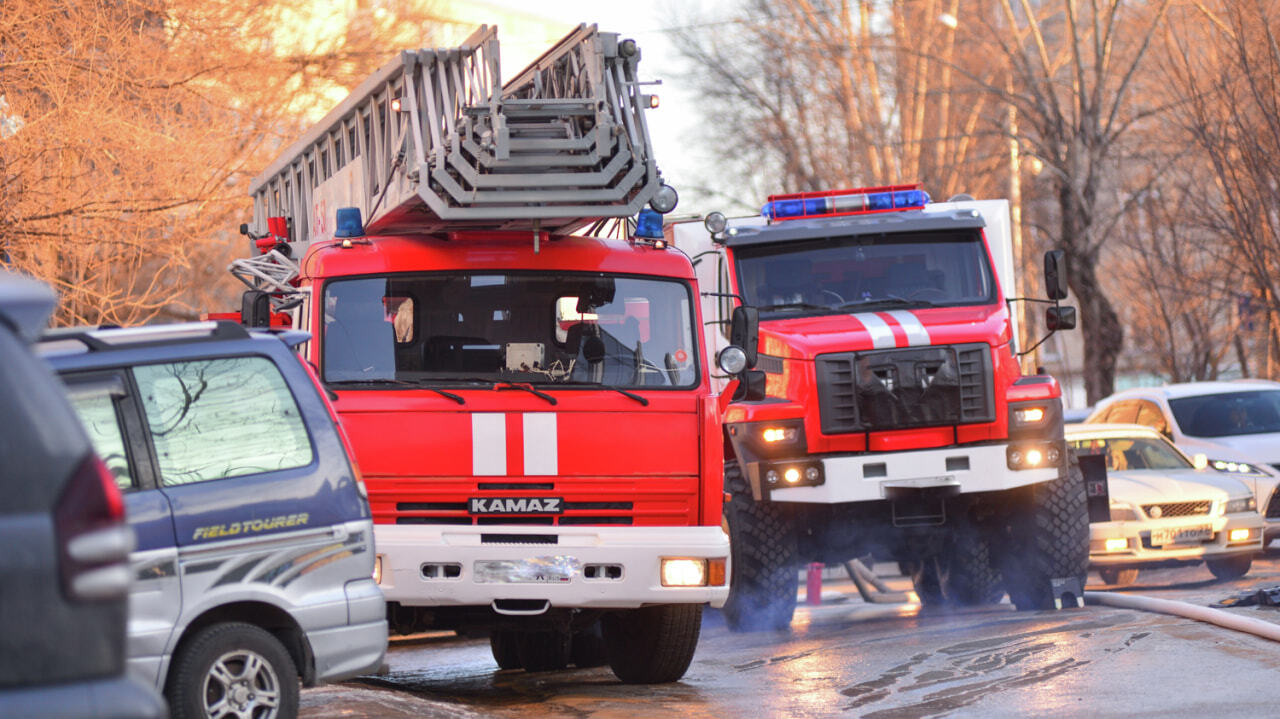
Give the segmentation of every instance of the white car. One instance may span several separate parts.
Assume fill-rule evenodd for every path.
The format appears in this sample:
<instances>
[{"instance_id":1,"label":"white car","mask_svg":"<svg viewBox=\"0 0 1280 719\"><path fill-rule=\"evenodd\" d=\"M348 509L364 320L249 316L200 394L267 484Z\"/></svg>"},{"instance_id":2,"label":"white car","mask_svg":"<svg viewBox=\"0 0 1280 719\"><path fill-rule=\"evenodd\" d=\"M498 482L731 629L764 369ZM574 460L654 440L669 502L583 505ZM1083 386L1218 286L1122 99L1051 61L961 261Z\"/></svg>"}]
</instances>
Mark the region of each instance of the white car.
<instances>
[{"instance_id":1,"label":"white car","mask_svg":"<svg viewBox=\"0 0 1280 719\"><path fill-rule=\"evenodd\" d=\"M1106 460L1111 520L1090 524L1090 563L1107 584L1133 583L1140 569L1204 562L1215 578L1234 579L1248 573L1254 556L1262 550L1264 524L1249 486L1237 478L1209 469L1197 469L1194 462L1155 430L1136 425L1080 424L1066 426L1066 443L1080 456L1101 454Z\"/></svg>"},{"instance_id":2,"label":"white car","mask_svg":"<svg viewBox=\"0 0 1280 719\"><path fill-rule=\"evenodd\" d=\"M1230 381L1185 383L1125 390L1101 400L1085 422L1090 423L1134 423L1150 427L1162 433L1188 455L1204 454L1213 468L1240 478L1251 488L1266 522L1266 541L1280 537L1280 494L1276 491L1280 481L1280 383L1263 380Z\"/></svg>"}]
</instances>

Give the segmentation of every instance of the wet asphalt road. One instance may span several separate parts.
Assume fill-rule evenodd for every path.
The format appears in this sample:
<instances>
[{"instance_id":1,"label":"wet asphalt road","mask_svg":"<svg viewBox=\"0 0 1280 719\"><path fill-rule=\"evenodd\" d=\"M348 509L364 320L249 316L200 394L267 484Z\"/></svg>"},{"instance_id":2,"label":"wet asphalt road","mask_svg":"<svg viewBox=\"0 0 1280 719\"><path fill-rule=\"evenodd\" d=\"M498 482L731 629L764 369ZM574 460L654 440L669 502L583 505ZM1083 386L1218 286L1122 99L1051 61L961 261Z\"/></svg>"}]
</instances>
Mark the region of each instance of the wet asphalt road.
<instances>
[{"instance_id":1,"label":"wet asphalt road","mask_svg":"<svg viewBox=\"0 0 1280 719\"><path fill-rule=\"evenodd\" d=\"M864 604L850 583L827 582L821 607L799 606L791 633L731 634L715 612L707 612L697 656L681 683L647 687L621 685L606 668L542 673L497 670L486 641L436 635L394 641L388 654L389 674L304 691L301 716L311 719L350 717L562 717L601 719L632 717L724 718L783 717L1092 716L1107 717L1280 716L1280 644L1178 617L1098 606L1059 612L1018 613L1008 604L950 613L923 612L918 605ZM1203 566L1146 571L1126 591L1205 605L1251 588L1280 586L1280 548L1272 548L1241 581L1218 582ZM1280 609L1249 607L1229 610L1280 624ZM888 576L891 588L908 589L909 579ZM1106 590L1092 573L1090 590Z\"/></svg>"}]
</instances>

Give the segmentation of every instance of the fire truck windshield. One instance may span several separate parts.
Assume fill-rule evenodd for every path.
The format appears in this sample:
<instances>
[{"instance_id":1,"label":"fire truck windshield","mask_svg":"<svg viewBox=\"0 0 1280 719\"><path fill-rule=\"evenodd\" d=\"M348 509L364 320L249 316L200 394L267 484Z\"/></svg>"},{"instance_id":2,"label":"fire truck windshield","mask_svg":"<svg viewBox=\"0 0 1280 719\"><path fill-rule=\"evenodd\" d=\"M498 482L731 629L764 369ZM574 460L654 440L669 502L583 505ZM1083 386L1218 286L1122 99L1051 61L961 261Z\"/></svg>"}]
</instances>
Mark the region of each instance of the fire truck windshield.
<instances>
[{"instance_id":1,"label":"fire truck windshield","mask_svg":"<svg viewBox=\"0 0 1280 719\"><path fill-rule=\"evenodd\" d=\"M738 284L747 303L759 307L764 318L877 309L883 307L925 307L991 304L996 302L996 289L986 248L978 231L948 231L820 238L734 248Z\"/></svg>"},{"instance_id":2,"label":"fire truck windshield","mask_svg":"<svg viewBox=\"0 0 1280 719\"><path fill-rule=\"evenodd\" d=\"M662 389L695 387L699 382L691 289L687 283L664 279L594 273L457 273L394 274L330 281L324 286L323 373L325 383L403 388L406 382L420 385L463 386L485 381L542 384L561 386Z\"/></svg>"}]
</instances>

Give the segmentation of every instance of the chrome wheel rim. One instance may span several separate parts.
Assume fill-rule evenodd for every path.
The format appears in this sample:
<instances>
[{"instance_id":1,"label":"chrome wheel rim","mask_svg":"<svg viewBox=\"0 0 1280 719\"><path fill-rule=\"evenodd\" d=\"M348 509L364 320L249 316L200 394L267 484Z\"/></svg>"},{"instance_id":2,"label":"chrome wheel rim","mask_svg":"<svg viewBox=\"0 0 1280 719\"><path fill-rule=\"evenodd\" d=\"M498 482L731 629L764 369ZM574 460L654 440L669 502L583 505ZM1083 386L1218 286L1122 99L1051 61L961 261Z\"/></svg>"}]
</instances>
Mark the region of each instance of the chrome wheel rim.
<instances>
[{"instance_id":1,"label":"chrome wheel rim","mask_svg":"<svg viewBox=\"0 0 1280 719\"><path fill-rule=\"evenodd\" d=\"M251 650L238 649L223 654L212 663L203 683L202 694L206 716L210 719L273 719L279 715L280 681L272 665L261 655Z\"/></svg>"}]
</instances>

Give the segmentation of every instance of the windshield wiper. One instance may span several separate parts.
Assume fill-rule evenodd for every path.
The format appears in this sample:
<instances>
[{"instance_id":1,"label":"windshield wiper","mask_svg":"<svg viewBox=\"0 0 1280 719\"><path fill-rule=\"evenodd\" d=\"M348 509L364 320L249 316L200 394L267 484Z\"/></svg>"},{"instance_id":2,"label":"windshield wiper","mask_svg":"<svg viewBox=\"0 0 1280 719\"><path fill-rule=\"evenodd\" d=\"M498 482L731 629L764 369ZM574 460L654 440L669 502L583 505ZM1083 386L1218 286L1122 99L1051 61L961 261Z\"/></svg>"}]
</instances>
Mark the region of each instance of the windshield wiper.
<instances>
[{"instance_id":1,"label":"windshield wiper","mask_svg":"<svg viewBox=\"0 0 1280 719\"><path fill-rule=\"evenodd\" d=\"M807 302L786 302L767 305L760 305L756 308L761 311L789 309L800 309L829 310L834 308L827 305L816 304Z\"/></svg>"},{"instance_id":2,"label":"windshield wiper","mask_svg":"<svg viewBox=\"0 0 1280 719\"><path fill-rule=\"evenodd\" d=\"M608 385L601 383L592 383L601 388L614 391L632 399L638 402L643 406L648 406L650 402L648 399L642 396L615 386Z\"/></svg>"},{"instance_id":3,"label":"windshield wiper","mask_svg":"<svg viewBox=\"0 0 1280 719\"><path fill-rule=\"evenodd\" d=\"M494 383L494 390L520 390L528 392L547 401L552 405L558 404L556 398L529 385L519 384L507 381L498 381Z\"/></svg>"},{"instance_id":4,"label":"windshield wiper","mask_svg":"<svg viewBox=\"0 0 1280 719\"><path fill-rule=\"evenodd\" d=\"M366 385L389 384L423 389L434 392L459 404L465 404L465 400L462 396L438 388L425 385L426 379L414 381L396 378L382 378L366 380L351 380L331 382L326 384L341 386Z\"/></svg>"},{"instance_id":5,"label":"windshield wiper","mask_svg":"<svg viewBox=\"0 0 1280 719\"><path fill-rule=\"evenodd\" d=\"M892 306L905 305L929 307L937 307L938 305L932 301L920 299L909 299L893 295L884 298L874 298L850 301L832 308L830 308L839 311L856 308L863 308L875 306Z\"/></svg>"}]
</instances>

